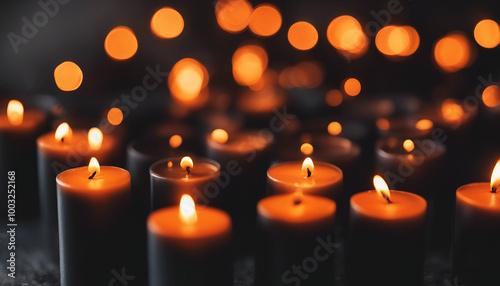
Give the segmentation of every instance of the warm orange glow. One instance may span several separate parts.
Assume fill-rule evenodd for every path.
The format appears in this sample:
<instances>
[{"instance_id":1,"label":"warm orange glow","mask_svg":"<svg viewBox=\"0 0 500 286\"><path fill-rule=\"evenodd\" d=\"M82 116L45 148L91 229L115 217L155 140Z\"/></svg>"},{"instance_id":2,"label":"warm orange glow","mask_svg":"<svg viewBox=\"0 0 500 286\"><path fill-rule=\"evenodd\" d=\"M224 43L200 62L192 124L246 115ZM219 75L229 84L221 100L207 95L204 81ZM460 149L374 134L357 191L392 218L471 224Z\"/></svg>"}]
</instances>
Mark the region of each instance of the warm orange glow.
<instances>
[{"instance_id":1,"label":"warm orange glow","mask_svg":"<svg viewBox=\"0 0 500 286\"><path fill-rule=\"evenodd\" d=\"M125 60L131 58L136 52L138 48L138 43L136 37L134 33L130 28L123 26L118 26L109 32L105 40L104 45L106 53L112 58L116 60Z\"/></svg>"},{"instance_id":2,"label":"warm orange glow","mask_svg":"<svg viewBox=\"0 0 500 286\"><path fill-rule=\"evenodd\" d=\"M173 97L177 100L186 102L191 101L198 97L203 89L208 84L208 72L204 66L196 60L189 58L185 58L177 62L173 67L168 77L168 86Z\"/></svg>"},{"instance_id":3,"label":"warm orange glow","mask_svg":"<svg viewBox=\"0 0 500 286\"><path fill-rule=\"evenodd\" d=\"M170 168L174 167L173 166L173 162L171 161L170 161L167 163L167 167Z\"/></svg>"},{"instance_id":4,"label":"warm orange glow","mask_svg":"<svg viewBox=\"0 0 500 286\"><path fill-rule=\"evenodd\" d=\"M361 90L361 85L359 81L355 78L349 78L345 80L344 85L343 87L346 94L350 96L355 96L359 94Z\"/></svg>"},{"instance_id":5,"label":"warm orange glow","mask_svg":"<svg viewBox=\"0 0 500 286\"><path fill-rule=\"evenodd\" d=\"M327 128L329 134L332 135L339 135L342 131L342 127L340 123L335 121L334 121L330 123L329 124Z\"/></svg>"},{"instance_id":6,"label":"warm orange glow","mask_svg":"<svg viewBox=\"0 0 500 286\"><path fill-rule=\"evenodd\" d=\"M381 130L389 130L390 126L390 124L388 120L384 118L381 118L377 119L376 123L377 127Z\"/></svg>"},{"instance_id":7,"label":"warm orange glow","mask_svg":"<svg viewBox=\"0 0 500 286\"><path fill-rule=\"evenodd\" d=\"M338 106L342 103L343 99L343 97L341 91L337 89L331 89L333 90L329 90L326 94L325 100L328 105L334 107Z\"/></svg>"},{"instance_id":8,"label":"warm orange glow","mask_svg":"<svg viewBox=\"0 0 500 286\"><path fill-rule=\"evenodd\" d=\"M55 82L59 89L63 91L72 91L77 89L81 84L83 80L83 75L82 71L78 65L73 62L69 61L65 61L57 66L54 71L54 76Z\"/></svg>"},{"instance_id":9,"label":"warm orange glow","mask_svg":"<svg viewBox=\"0 0 500 286\"><path fill-rule=\"evenodd\" d=\"M495 107L500 105L500 87L496 85L493 85L486 87L482 94L482 99L484 103L487 107Z\"/></svg>"},{"instance_id":10,"label":"warm orange glow","mask_svg":"<svg viewBox=\"0 0 500 286\"><path fill-rule=\"evenodd\" d=\"M415 127L419 130L427 130L432 128L434 124L433 123L431 120L427 119L420 119L415 125Z\"/></svg>"},{"instance_id":11,"label":"warm orange glow","mask_svg":"<svg viewBox=\"0 0 500 286\"><path fill-rule=\"evenodd\" d=\"M157 11L153 16L151 20L151 28L154 33L159 37L168 39L176 37L180 35L183 30L184 26L184 22L183 18L179 12L169 7L164 7Z\"/></svg>"},{"instance_id":12,"label":"warm orange glow","mask_svg":"<svg viewBox=\"0 0 500 286\"><path fill-rule=\"evenodd\" d=\"M381 29L377 34L375 39L375 43L379 51L384 54L390 56L408 56L414 53L417 49L419 45L420 41L419 36L417 32L413 27L407 26L398 26L390 25Z\"/></svg>"},{"instance_id":13,"label":"warm orange glow","mask_svg":"<svg viewBox=\"0 0 500 286\"><path fill-rule=\"evenodd\" d=\"M193 168L194 165L192 159L188 156L186 156L182 158L180 164L181 168L185 169L189 174L189 171L190 173L189 168Z\"/></svg>"},{"instance_id":14,"label":"warm orange glow","mask_svg":"<svg viewBox=\"0 0 500 286\"><path fill-rule=\"evenodd\" d=\"M182 222L187 225L192 225L196 223L198 219L197 215L196 208L194 201L190 195L183 195L180 202L179 209L179 217Z\"/></svg>"},{"instance_id":15,"label":"warm orange glow","mask_svg":"<svg viewBox=\"0 0 500 286\"><path fill-rule=\"evenodd\" d=\"M118 108L112 108L108 111L107 118L110 124L117 126L118 125L123 121L123 115L122 111Z\"/></svg>"},{"instance_id":16,"label":"warm orange glow","mask_svg":"<svg viewBox=\"0 0 500 286\"><path fill-rule=\"evenodd\" d=\"M88 141L90 149L94 151L98 150L101 148L103 140L103 135L102 131L98 128L94 127L95 128L91 128L88 133Z\"/></svg>"},{"instance_id":17,"label":"warm orange glow","mask_svg":"<svg viewBox=\"0 0 500 286\"><path fill-rule=\"evenodd\" d=\"M458 104L453 101L454 100L446 99L442 104L442 114L444 119L451 122L460 120L463 116L464 115L464 111L462 107Z\"/></svg>"},{"instance_id":18,"label":"warm orange glow","mask_svg":"<svg viewBox=\"0 0 500 286\"><path fill-rule=\"evenodd\" d=\"M295 48L299 50L308 50L314 47L318 40L318 33L316 29L313 25L309 23L304 21L294 23L289 29L288 32L288 39L291 45Z\"/></svg>"},{"instance_id":19,"label":"warm orange glow","mask_svg":"<svg viewBox=\"0 0 500 286\"><path fill-rule=\"evenodd\" d=\"M63 122L58 127L55 132L55 139L59 141L67 141L71 140L72 134L72 130L68 124L69 123Z\"/></svg>"},{"instance_id":20,"label":"warm orange glow","mask_svg":"<svg viewBox=\"0 0 500 286\"><path fill-rule=\"evenodd\" d=\"M261 78L263 74L267 67L268 60L268 56L266 51L261 47L257 45L245 45L238 48L233 55L232 60L232 67L233 75L237 83L244 86L248 86L256 84Z\"/></svg>"},{"instance_id":21,"label":"warm orange glow","mask_svg":"<svg viewBox=\"0 0 500 286\"><path fill-rule=\"evenodd\" d=\"M498 160L496 164L492 173L490 184L491 187L493 192L497 192L496 191L500 186L500 160Z\"/></svg>"},{"instance_id":22,"label":"warm orange glow","mask_svg":"<svg viewBox=\"0 0 500 286\"><path fill-rule=\"evenodd\" d=\"M281 14L278 9L274 6L270 4L261 4L254 9L251 15L250 21L248 26L253 33L259 36L265 37L270 36L276 33L280 29L282 22L282 18Z\"/></svg>"},{"instance_id":23,"label":"warm orange glow","mask_svg":"<svg viewBox=\"0 0 500 286\"><path fill-rule=\"evenodd\" d=\"M442 69L447 72L455 72L470 65L472 61L472 47L468 39L463 33L459 32L452 32L439 40L434 47L434 57L436 62L440 67Z\"/></svg>"},{"instance_id":24,"label":"warm orange glow","mask_svg":"<svg viewBox=\"0 0 500 286\"><path fill-rule=\"evenodd\" d=\"M481 46L485 48L493 48L497 46L500 42L500 28L498 24L494 20L486 19L481 21L475 26L474 33L474 37L477 43Z\"/></svg>"},{"instance_id":25,"label":"warm orange glow","mask_svg":"<svg viewBox=\"0 0 500 286\"><path fill-rule=\"evenodd\" d=\"M305 155L309 155L313 153L314 150L313 146L309 143L306 143L302 144L300 148L301 152Z\"/></svg>"},{"instance_id":26,"label":"warm orange glow","mask_svg":"<svg viewBox=\"0 0 500 286\"><path fill-rule=\"evenodd\" d=\"M304 159L302 166L302 171L305 176L309 177L313 174L314 170L314 165L312 159L309 157L308 157Z\"/></svg>"},{"instance_id":27,"label":"warm orange glow","mask_svg":"<svg viewBox=\"0 0 500 286\"><path fill-rule=\"evenodd\" d=\"M409 153L413 151L415 147L414 142L412 140L408 139L407 139L403 142L403 146L405 150Z\"/></svg>"},{"instance_id":28,"label":"warm orange glow","mask_svg":"<svg viewBox=\"0 0 500 286\"><path fill-rule=\"evenodd\" d=\"M375 187L377 194L390 202L390 191L388 186L384 179L380 176L379 175L375 175L373 179L373 183Z\"/></svg>"},{"instance_id":29,"label":"warm orange glow","mask_svg":"<svg viewBox=\"0 0 500 286\"><path fill-rule=\"evenodd\" d=\"M332 20L327 29L327 36L328 40L333 47L340 51L347 53L348 56L352 58L357 58L365 54L368 49L368 40L359 22L354 17L347 15L342 15Z\"/></svg>"},{"instance_id":30,"label":"warm orange glow","mask_svg":"<svg viewBox=\"0 0 500 286\"><path fill-rule=\"evenodd\" d=\"M17 100L11 100L8 102L7 111L7 117L10 124L15 125L19 125L23 123L24 108L21 102Z\"/></svg>"},{"instance_id":31,"label":"warm orange glow","mask_svg":"<svg viewBox=\"0 0 500 286\"><path fill-rule=\"evenodd\" d=\"M170 147L174 149L179 147L182 143L183 141L181 136L179 135L174 135L169 139L169 143Z\"/></svg>"},{"instance_id":32,"label":"warm orange glow","mask_svg":"<svg viewBox=\"0 0 500 286\"><path fill-rule=\"evenodd\" d=\"M304 61L291 68L289 75L289 80L291 84L295 87L304 88L315 88L321 85L323 81L324 77L324 67L319 62L311 61Z\"/></svg>"},{"instance_id":33,"label":"warm orange glow","mask_svg":"<svg viewBox=\"0 0 500 286\"><path fill-rule=\"evenodd\" d=\"M252 7L251 3L245 0L219 0L215 6L215 10L217 21L220 27L224 30L231 33L237 33L242 31L246 28L249 23L252 12Z\"/></svg>"},{"instance_id":34,"label":"warm orange glow","mask_svg":"<svg viewBox=\"0 0 500 286\"><path fill-rule=\"evenodd\" d=\"M91 176L95 171L96 173L93 177L97 176L99 174L100 170L100 166L98 160L94 157L93 156L90 160L88 167L88 170Z\"/></svg>"},{"instance_id":35,"label":"warm orange glow","mask_svg":"<svg viewBox=\"0 0 500 286\"><path fill-rule=\"evenodd\" d=\"M228 134L225 130L221 129L216 129L212 131L211 136L212 140L213 140L218 143L223 144L227 142L228 140Z\"/></svg>"}]
</instances>

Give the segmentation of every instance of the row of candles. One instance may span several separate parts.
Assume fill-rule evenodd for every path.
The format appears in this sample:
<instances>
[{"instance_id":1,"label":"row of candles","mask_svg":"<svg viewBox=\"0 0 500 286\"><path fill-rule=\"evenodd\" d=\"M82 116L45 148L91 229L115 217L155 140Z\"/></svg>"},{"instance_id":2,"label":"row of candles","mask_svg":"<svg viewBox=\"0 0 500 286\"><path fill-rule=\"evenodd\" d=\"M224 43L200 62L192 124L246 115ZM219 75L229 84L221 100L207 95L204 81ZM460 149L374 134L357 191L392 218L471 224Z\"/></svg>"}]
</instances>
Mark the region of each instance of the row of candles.
<instances>
[{"instance_id":1,"label":"row of candles","mask_svg":"<svg viewBox=\"0 0 500 286\"><path fill-rule=\"evenodd\" d=\"M333 279L333 258L331 244L334 222L348 224L347 279L354 285L382 282L392 285L408 284L421 286L422 280L427 200L435 199L424 190L412 189L413 193L390 190L379 175L374 178L375 190L352 195L342 189L344 174L337 166L322 161L332 161L334 157L340 165L356 168L359 154L355 143L343 138L328 139L312 138L300 148L302 152L313 156L302 161L284 162L267 169L274 138L257 131L228 133L221 129L214 130L206 139L209 159L179 156L178 152L150 155L156 151L152 143L128 145L127 170L116 167L100 166L96 158L102 163L113 164L119 155L120 140L114 135L104 134L98 129L72 131L68 123L62 123L56 131L39 136L37 140L39 185L45 240L55 247L60 241L61 285L88 285L109 280L109 269L123 267L126 232L128 228L130 204L135 214L147 220L150 285L194 285L232 285L231 240L239 239L240 229L251 228L256 221L258 248L256 263L256 280L259 285L282 285L299 281L316 285ZM497 163L490 183L480 183L463 186L457 190L453 270L462 281L478 285L495 281L496 254L500 253L494 241L499 224L500 210L496 201L496 190L500 182L500 167ZM419 162L420 170L431 168L444 153L445 146L430 140L399 140L392 139L377 147L382 169L398 168L401 155L408 161ZM13 142L36 137L44 121L42 113L34 111L24 111L20 102L11 101L7 115L1 117L2 132ZM320 240L325 251L319 260L307 260L316 250ZM267 187L254 183L267 174ZM338 154L338 146L347 144L349 152ZM170 146L175 146L180 137L170 137ZM427 178L433 173L423 172L419 179ZM195 201L207 205L211 207L195 207ZM330 152L314 151L314 145ZM75 165L80 166L90 161L87 167L69 168ZM328 126L331 134L338 123ZM418 121L421 127L430 122ZM383 131L384 123L376 122ZM349 212L349 222L343 211ZM398 269L389 274L387 269Z\"/></svg>"}]
</instances>

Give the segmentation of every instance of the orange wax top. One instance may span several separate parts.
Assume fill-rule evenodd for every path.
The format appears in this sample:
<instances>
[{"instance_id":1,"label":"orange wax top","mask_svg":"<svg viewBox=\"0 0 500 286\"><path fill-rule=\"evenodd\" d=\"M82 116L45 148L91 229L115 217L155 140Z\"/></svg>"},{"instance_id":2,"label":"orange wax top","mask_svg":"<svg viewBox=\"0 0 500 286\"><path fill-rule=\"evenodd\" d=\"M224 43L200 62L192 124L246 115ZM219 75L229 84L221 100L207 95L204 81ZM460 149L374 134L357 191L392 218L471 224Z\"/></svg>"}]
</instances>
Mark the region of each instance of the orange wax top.
<instances>
[{"instance_id":1,"label":"orange wax top","mask_svg":"<svg viewBox=\"0 0 500 286\"><path fill-rule=\"evenodd\" d=\"M168 180L188 180L192 181L196 180L205 179L217 176L220 172L220 165L216 162L212 160L208 159L203 159L193 158L193 166L190 170L189 175L187 172L180 164L182 158L179 157L175 158L171 158L163 159L153 164L150 168L152 175L164 178Z\"/></svg>"},{"instance_id":2,"label":"orange wax top","mask_svg":"<svg viewBox=\"0 0 500 286\"><path fill-rule=\"evenodd\" d=\"M103 134L103 140L100 149L95 151L91 151L88 141L88 133L82 130L75 130L69 140L61 141L55 139L55 131L47 133L39 137L37 140L38 149L53 156L65 156L69 152L74 152L83 156L89 157L94 156L101 160L102 156L106 156L112 152L116 148L117 142L116 138L114 136L107 134Z\"/></svg>"},{"instance_id":3,"label":"orange wax top","mask_svg":"<svg viewBox=\"0 0 500 286\"><path fill-rule=\"evenodd\" d=\"M85 194L91 196L97 196L122 191L130 192L130 176L129 172L121 168L109 166L100 166L100 172L91 179L89 179L90 173L87 166L84 167L80 167L67 170L59 174L56 179L58 185L61 190Z\"/></svg>"},{"instance_id":4,"label":"orange wax top","mask_svg":"<svg viewBox=\"0 0 500 286\"><path fill-rule=\"evenodd\" d=\"M23 122L19 125L14 125L9 122L8 118L6 113L0 114L0 131L12 132L25 133L31 132L40 126L45 120L45 115L41 112L34 110L26 110L23 115Z\"/></svg>"},{"instance_id":5,"label":"orange wax top","mask_svg":"<svg viewBox=\"0 0 500 286\"><path fill-rule=\"evenodd\" d=\"M207 143L211 148L216 149L220 151L224 151L237 153L242 154L246 154L253 151L260 151L265 149L273 143L274 139L268 134L262 134L258 131L248 131L235 134L229 134L228 141L224 143L220 143L213 140L210 134L207 137Z\"/></svg>"},{"instance_id":6,"label":"orange wax top","mask_svg":"<svg viewBox=\"0 0 500 286\"><path fill-rule=\"evenodd\" d=\"M257 208L259 216L276 223L286 225L300 227L301 226L308 227L312 225L328 224L333 227L333 222L335 217L336 205L333 200L323 197L318 196L304 195L297 202L297 194L290 194L274 195L263 199L258 203Z\"/></svg>"},{"instance_id":7,"label":"orange wax top","mask_svg":"<svg viewBox=\"0 0 500 286\"><path fill-rule=\"evenodd\" d=\"M496 212L500 213L500 193L491 193L491 188L490 183L472 183L459 187L456 193L457 201L458 204L459 202L487 211L492 212Z\"/></svg>"},{"instance_id":8,"label":"orange wax top","mask_svg":"<svg viewBox=\"0 0 500 286\"><path fill-rule=\"evenodd\" d=\"M378 195L376 191L372 190L353 195L350 200L351 208L358 213L362 215L376 219L385 220L399 220L412 219L425 216L427 205L426 200L416 194L399 191L390 190L390 199L392 203L388 203L387 200Z\"/></svg>"},{"instance_id":9,"label":"orange wax top","mask_svg":"<svg viewBox=\"0 0 500 286\"><path fill-rule=\"evenodd\" d=\"M314 170L309 178L307 177L302 170L302 162L296 161L298 162L289 162L278 164L268 169L268 178L275 182L289 186L292 188L301 188L304 192L309 188L321 188L341 182L343 177L342 171L334 165L322 162L314 162Z\"/></svg>"}]
</instances>

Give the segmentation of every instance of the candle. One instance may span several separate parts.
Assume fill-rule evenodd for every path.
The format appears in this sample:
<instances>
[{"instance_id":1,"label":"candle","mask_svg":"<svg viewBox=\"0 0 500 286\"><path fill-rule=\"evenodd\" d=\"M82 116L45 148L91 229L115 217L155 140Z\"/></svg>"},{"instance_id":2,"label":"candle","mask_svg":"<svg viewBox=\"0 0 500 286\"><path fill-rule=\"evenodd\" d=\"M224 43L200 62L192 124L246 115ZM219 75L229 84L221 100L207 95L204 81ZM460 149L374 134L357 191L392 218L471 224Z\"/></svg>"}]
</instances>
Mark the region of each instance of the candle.
<instances>
[{"instance_id":1,"label":"candle","mask_svg":"<svg viewBox=\"0 0 500 286\"><path fill-rule=\"evenodd\" d=\"M287 193L294 193L298 187L306 194L311 195L317 195L327 197L338 202L341 196L342 190L343 173L339 168L331 164L323 162L313 162L311 158L307 157L303 162L297 161L278 164L268 169L267 174L267 191L268 195L282 194Z\"/></svg>"},{"instance_id":2,"label":"candle","mask_svg":"<svg viewBox=\"0 0 500 286\"><path fill-rule=\"evenodd\" d=\"M131 234L127 231L128 223L128 210L130 198L130 176L128 171L117 167L105 166L100 167L98 161L93 157L87 167L80 167L67 170L57 175L57 191L60 249L61 286L94 285L108 285L112 276L111 272L114 268L117 272L125 267L126 249L126 237Z\"/></svg>"},{"instance_id":3,"label":"candle","mask_svg":"<svg viewBox=\"0 0 500 286\"><path fill-rule=\"evenodd\" d=\"M253 125L254 126L267 126L275 110L281 110L286 102L286 98L284 92L280 89L273 86L267 86L258 91L248 91L242 94L237 98L236 105L237 109L242 112Z\"/></svg>"},{"instance_id":4,"label":"candle","mask_svg":"<svg viewBox=\"0 0 500 286\"><path fill-rule=\"evenodd\" d=\"M474 183L465 185L459 188L456 193L455 231L454 232L452 273L459 283L465 285L500 285L500 277L497 272L500 267L500 260L498 259L500 252L500 246L497 241L500 236L500 159L496 164L491 179L490 183Z\"/></svg>"},{"instance_id":5,"label":"candle","mask_svg":"<svg viewBox=\"0 0 500 286\"><path fill-rule=\"evenodd\" d=\"M423 285L425 216L427 205L426 200L415 194L399 191L390 191L384 180L378 175L373 178L376 191L370 191L359 193L351 197L350 221L346 255L346 277L349 285L387 285L391 286L412 285L419 286Z\"/></svg>"},{"instance_id":6,"label":"candle","mask_svg":"<svg viewBox=\"0 0 500 286\"><path fill-rule=\"evenodd\" d=\"M298 191L296 193L276 195L262 199L258 204L258 226L259 234L255 268L255 277L256 285L333 285L334 281L334 254L333 232L336 208L335 202L327 198L317 196L305 195Z\"/></svg>"},{"instance_id":7,"label":"candle","mask_svg":"<svg viewBox=\"0 0 500 286\"><path fill-rule=\"evenodd\" d=\"M63 171L86 164L90 159L93 156L105 163L112 162L117 155L118 149L117 147L118 143L115 138L107 134L101 135L91 135L81 130L73 132L70 126L66 123L61 123L55 132L50 132L41 136L37 139L38 161L38 173L40 200L41 219L43 231L43 239L46 247L57 260L58 247L57 220L56 176ZM93 131L93 132L99 133L99 131Z\"/></svg>"},{"instance_id":8,"label":"candle","mask_svg":"<svg viewBox=\"0 0 500 286\"><path fill-rule=\"evenodd\" d=\"M6 113L0 114L0 174L0 184L3 186L0 210L3 218L7 217L8 181L7 172L14 172L15 180L15 189L10 189L12 196L9 196L9 200L15 198L15 209L10 210L10 212L15 211L16 218L37 216L38 210L38 186L36 180L36 149L35 140L40 135L43 130L46 117L43 113L35 110L24 110L22 103L16 100L11 100L8 104Z\"/></svg>"},{"instance_id":9,"label":"candle","mask_svg":"<svg viewBox=\"0 0 500 286\"><path fill-rule=\"evenodd\" d=\"M150 214L147 224L148 228L149 278L150 286L161 286L166 285L187 286L196 285L200 286L217 285L226 286L233 285L233 274L231 252L231 220L228 214L220 210L209 207L196 207L192 198L188 195L183 195L179 205L160 209Z\"/></svg>"},{"instance_id":10,"label":"candle","mask_svg":"<svg viewBox=\"0 0 500 286\"><path fill-rule=\"evenodd\" d=\"M390 117L386 118L381 118L377 119L376 124L378 131L379 135L383 137L396 137L413 138L426 138L430 137L434 125L432 121L428 119L418 119L411 117Z\"/></svg>"},{"instance_id":11,"label":"candle","mask_svg":"<svg viewBox=\"0 0 500 286\"><path fill-rule=\"evenodd\" d=\"M158 161L150 167L151 185L151 210L153 211L163 207L176 205L184 194L188 194L193 197L197 201L205 205L216 205L220 204L220 191L217 183L220 176L220 165L215 161L208 159L194 158L194 161L191 157L187 156L182 158L178 157L174 158L169 158Z\"/></svg>"}]
</instances>

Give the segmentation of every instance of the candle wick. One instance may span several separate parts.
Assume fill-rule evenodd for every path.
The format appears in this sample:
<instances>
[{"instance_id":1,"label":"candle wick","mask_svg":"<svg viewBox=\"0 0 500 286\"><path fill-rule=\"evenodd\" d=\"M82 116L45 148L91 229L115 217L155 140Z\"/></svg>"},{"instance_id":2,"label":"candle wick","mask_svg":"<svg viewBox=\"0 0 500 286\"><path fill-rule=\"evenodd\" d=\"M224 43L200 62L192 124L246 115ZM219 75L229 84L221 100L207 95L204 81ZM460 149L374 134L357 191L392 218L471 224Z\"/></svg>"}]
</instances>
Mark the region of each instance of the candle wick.
<instances>
[{"instance_id":1,"label":"candle wick","mask_svg":"<svg viewBox=\"0 0 500 286\"><path fill-rule=\"evenodd\" d=\"M95 176L97 172L98 171L94 171L88 178L89 179L93 179Z\"/></svg>"},{"instance_id":2,"label":"candle wick","mask_svg":"<svg viewBox=\"0 0 500 286\"><path fill-rule=\"evenodd\" d=\"M302 198L295 198L294 201L294 205L298 205L301 204L302 200Z\"/></svg>"},{"instance_id":3,"label":"candle wick","mask_svg":"<svg viewBox=\"0 0 500 286\"><path fill-rule=\"evenodd\" d=\"M309 168L305 168L307 169L307 177L309 178L312 174L312 173Z\"/></svg>"},{"instance_id":4,"label":"candle wick","mask_svg":"<svg viewBox=\"0 0 500 286\"><path fill-rule=\"evenodd\" d=\"M187 166L186 169L187 174L189 175L191 171L191 167Z\"/></svg>"},{"instance_id":5,"label":"candle wick","mask_svg":"<svg viewBox=\"0 0 500 286\"><path fill-rule=\"evenodd\" d=\"M392 202L389 197L383 194L383 198L385 198L386 199L388 203L392 203Z\"/></svg>"},{"instance_id":6,"label":"candle wick","mask_svg":"<svg viewBox=\"0 0 500 286\"><path fill-rule=\"evenodd\" d=\"M492 193L496 193L498 188L497 186L493 186L491 192Z\"/></svg>"},{"instance_id":7,"label":"candle wick","mask_svg":"<svg viewBox=\"0 0 500 286\"><path fill-rule=\"evenodd\" d=\"M64 142L64 137L62 137L61 140L61 142L65 143Z\"/></svg>"}]
</instances>

